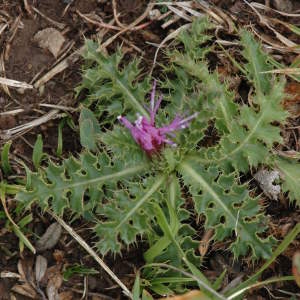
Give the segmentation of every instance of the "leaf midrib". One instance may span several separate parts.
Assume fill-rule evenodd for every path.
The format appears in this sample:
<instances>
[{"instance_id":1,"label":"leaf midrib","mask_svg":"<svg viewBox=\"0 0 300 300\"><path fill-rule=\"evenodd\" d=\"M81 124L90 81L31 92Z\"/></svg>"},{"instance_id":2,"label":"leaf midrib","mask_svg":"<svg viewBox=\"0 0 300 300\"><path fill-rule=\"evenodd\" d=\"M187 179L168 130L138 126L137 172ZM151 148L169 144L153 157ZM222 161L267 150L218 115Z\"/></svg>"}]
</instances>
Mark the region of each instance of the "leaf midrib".
<instances>
[{"instance_id":1,"label":"leaf midrib","mask_svg":"<svg viewBox=\"0 0 300 300\"><path fill-rule=\"evenodd\" d=\"M53 191L57 191L66 190L78 187L79 186L86 186L97 183L102 182L104 182L108 180L117 179L134 174L144 170L148 167L148 164L144 163L137 166L128 168L118 172L113 173L108 175L104 175L99 177L87 180L82 180L82 181L71 184L65 185L51 189Z\"/></svg>"},{"instance_id":2,"label":"leaf midrib","mask_svg":"<svg viewBox=\"0 0 300 300\"><path fill-rule=\"evenodd\" d=\"M247 235L250 239L251 241L255 241L256 246L260 249L261 253L264 253L264 256L267 257L269 256L269 253L265 251L265 249L254 239L252 237L249 233L246 227L241 223L239 221L233 214L230 209L226 206L218 195L211 187L202 176L195 171L188 163L181 163L181 168L196 180L203 188L205 190L210 194L211 194L215 201L222 207L223 211L227 213L232 220L233 220L235 224L238 224Z\"/></svg>"},{"instance_id":3,"label":"leaf midrib","mask_svg":"<svg viewBox=\"0 0 300 300\"><path fill-rule=\"evenodd\" d=\"M249 131L247 137L240 143L238 147L237 147L232 151L227 154L216 160L218 162L222 161L228 158L242 149L253 136L256 132L257 130L264 118L265 112L262 112L257 122L253 128Z\"/></svg>"}]
</instances>

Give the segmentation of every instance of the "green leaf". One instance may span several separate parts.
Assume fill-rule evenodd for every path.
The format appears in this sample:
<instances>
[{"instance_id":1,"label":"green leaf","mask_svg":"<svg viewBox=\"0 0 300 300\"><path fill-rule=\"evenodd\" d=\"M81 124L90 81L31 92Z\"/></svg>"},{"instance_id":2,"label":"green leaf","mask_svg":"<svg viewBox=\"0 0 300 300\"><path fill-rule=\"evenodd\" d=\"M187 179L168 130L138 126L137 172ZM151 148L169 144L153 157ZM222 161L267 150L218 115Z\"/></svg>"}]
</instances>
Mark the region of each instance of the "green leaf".
<instances>
[{"instance_id":1,"label":"green leaf","mask_svg":"<svg viewBox=\"0 0 300 300\"><path fill-rule=\"evenodd\" d=\"M3 148L1 152L1 163L2 169L5 175L9 175L12 171L9 160L9 156L10 148L12 143L13 142L9 141L3 146Z\"/></svg>"},{"instance_id":2,"label":"green leaf","mask_svg":"<svg viewBox=\"0 0 300 300\"><path fill-rule=\"evenodd\" d=\"M102 123L112 123L116 120L117 116L122 114L126 110L130 109L143 115L148 117L148 112L144 109L145 96L149 89L148 79L146 78L143 82L136 83L136 79L139 75L141 71L139 68L139 61L135 60L124 67L125 68L120 67L122 56L120 49L115 53L110 56L105 56L101 51L97 51L98 47L98 44L90 40L86 40L86 49L83 57L90 63L94 63L93 68L89 63L83 74L83 79L82 83L77 89L77 93L84 89L88 89L89 96L85 104L89 107L92 103L96 103L96 112L104 117Z\"/></svg>"},{"instance_id":3,"label":"green leaf","mask_svg":"<svg viewBox=\"0 0 300 300\"><path fill-rule=\"evenodd\" d=\"M224 278L227 272L227 271L225 268L223 271L217 278L213 284L213 287L216 291L220 289L222 285Z\"/></svg>"},{"instance_id":4,"label":"green leaf","mask_svg":"<svg viewBox=\"0 0 300 300\"><path fill-rule=\"evenodd\" d=\"M289 192L289 195L290 201L296 200L298 207L300 204L300 164L294 161L290 161L282 159L277 159L275 162L276 167L279 169L283 176L282 176L284 181L282 185L282 188L284 192Z\"/></svg>"},{"instance_id":5,"label":"green leaf","mask_svg":"<svg viewBox=\"0 0 300 300\"><path fill-rule=\"evenodd\" d=\"M16 198L28 206L36 200L43 209L47 209L51 198L51 206L55 213L62 214L64 209L70 207L74 212L82 213L87 209L92 209L103 195L102 186L108 182L112 183L117 181L122 178L129 178L145 170L147 164L142 164L133 166L119 165L117 163L113 166L105 153L95 156L88 152L83 152L77 161L73 156L63 161L62 165L57 165L50 161L48 166L42 173L41 169L39 173L31 173L31 177L30 188L17 194ZM85 199L86 196L89 200Z\"/></svg>"},{"instance_id":6,"label":"green leaf","mask_svg":"<svg viewBox=\"0 0 300 300\"><path fill-rule=\"evenodd\" d=\"M82 108L79 120L80 134L80 141L82 146L91 151L96 151L97 149L97 141L98 141L101 134L101 129L97 119L96 118L93 112L86 108Z\"/></svg>"},{"instance_id":7,"label":"green leaf","mask_svg":"<svg viewBox=\"0 0 300 300\"><path fill-rule=\"evenodd\" d=\"M100 273L96 270L92 268L88 268L82 265L78 264L74 264L74 265L67 268L66 269L63 273L63 278L66 282L67 281L75 274L84 275L93 275L98 274Z\"/></svg>"},{"instance_id":8,"label":"green leaf","mask_svg":"<svg viewBox=\"0 0 300 300\"><path fill-rule=\"evenodd\" d=\"M56 154L59 158L60 157L62 156L63 148L63 127L65 126L66 120L67 119L63 119L59 122L58 129L58 138Z\"/></svg>"},{"instance_id":9,"label":"green leaf","mask_svg":"<svg viewBox=\"0 0 300 300\"><path fill-rule=\"evenodd\" d=\"M142 295L142 300L153 300L153 297L149 294L151 293L147 292L144 288Z\"/></svg>"},{"instance_id":10,"label":"green leaf","mask_svg":"<svg viewBox=\"0 0 300 300\"><path fill-rule=\"evenodd\" d=\"M6 186L4 185L0 182L0 196L3 208L7 218L11 224L14 232L19 239L19 241L20 251L23 252L24 246L25 244L29 250L34 254L36 253L36 251L34 247L29 240L24 234L17 224L14 221L11 217L7 208L6 203ZM23 220L24 223L28 221L28 217L27 219Z\"/></svg>"},{"instance_id":11,"label":"green leaf","mask_svg":"<svg viewBox=\"0 0 300 300\"><path fill-rule=\"evenodd\" d=\"M229 162L236 170L247 171L250 165L255 167L260 163L264 163L270 154L270 150L274 143L281 143L282 139L279 127L274 125L274 122L285 122L288 114L281 105L281 102L284 96L284 82L278 82L273 85L268 95L257 95L260 104L259 111L253 107L246 106L244 105L240 107L240 115L232 120L231 132L220 140L220 146L219 151L214 154L214 159L216 163L228 164Z\"/></svg>"},{"instance_id":12,"label":"green leaf","mask_svg":"<svg viewBox=\"0 0 300 300\"><path fill-rule=\"evenodd\" d=\"M36 141L34 145L33 151L32 158L33 163L36 170L40 167L41 162L44 155L43 150L43 140L41 135L39 134Z\"/></svg>"},{"instance_id":13,"label":"green leaf","mask_svg":"<svg viewBox=\"0 0 300 300\"><path fill-rule=\"evenodd\" d=\"M206 218L205 224L206 228L213 228L215 232L214 239L221 241L235 233L236 240L230 247L234 254L235 258L248 253L249 247L252 252L252 257L261 257L266 259L270 257L274 240L272 237L260 238L258 234L264 233L266 229L266 218L260 211L258 200L250 198L246 186L238 185L235 183L234 174L226 175L220 174L218 169L213 167L206 169L199 165L192 164L189 162L183 162L179 170L183 176L185 184L189 186L194 199L196 211L200 214L204 214Z\"/></svg>"},{"instance_id":14,"label":"green leaf","mask_svg":"<svg viewBox=\"0 0 300 300\"><path fill-rule=\"evenodd\" d=\"M18 223L18 226L21 228L23 228L33 220L32 214L29 214L27 215L21 219Z\"/></svg>"},{"instance_id":15,"label":"green leaf","mask_svg":"<svg viewBox=\"0 0 300 300\"><path fill-rule=\"evenodd\" d=\"M118 159L128 163L130 162L135 163L143 162L149 160L145 153L141 148L134 140L130 132L123 127L115 126L112 130L102 134L101 141L106 144L109 149L113 152L116 159Z\"/></svg>"},{"instance_id":16,"label":"green leaf","mask_svg":"<svg viewBox=\"0 0 300 300\"><path fill-rule=\"evenodd\" d=\"M116 252L120 252L121 248L120 240L124 242L127 245L134 243L137 235L143 235L145 232L150 231L150 223L155 216L155 213L152 202L161 200L161 195L157 190L165 183L165 176L158 176L157 178L145 179L140 182L132 183L123 182L123 190L114 191L111 198L106 203L99 207L99 212L105 216L106 221L99 222L95 229L96 234L99 236L100 240L97 244L99 250L102 254L106 254L109 251Z\"/></svg>"},{"instance_id":17,"label":"green leaf","mask_svg":"<svg viewBox=\"0 0 300 300\"><path fill-rule=\"evenodd\" d=\"M133 300L140 300L140 293L141 295L140 286L140 276L139 271L136 275L136 277L133 288L132 292L133 296Z\"/></svg>"},{"instance_id":18,"label":"green leaf","mask_svg":"<svg viewBox=\"0 0 300 300\"><path fill-rule=\"evenodd\" d=\"M268 268L276 259L279 255L283 253L292 242L296 239L300 232L300 224L298 223L286 236L284 239L275 250L272 254L270 258L263 264L255 274L251 275L248 279L243 282L236 287L226 292L226 295L232 295L238 291L240 291L252 284L257 282L257 281L264 271L268 269Z\"/></svg>"},{"instance_id":19,"label":"green leaf","mask_svg":"<svg viewBox=\"0 0 300 300\"><path fill-rule=\"evenodd\" d=\"M246 30L242 30L240 34L241 36L241 43L244 49L243 54L248 62L244 67L248 73L248 79L253 82L255 87L256 91L259 95L264 94L268 94L270 91L272 86L271 81L271 75L263 72L271 71L271 67L268 63L268 56L262 51L261 46L254 38L250 32Z\"/></svg>"}]
</instances>

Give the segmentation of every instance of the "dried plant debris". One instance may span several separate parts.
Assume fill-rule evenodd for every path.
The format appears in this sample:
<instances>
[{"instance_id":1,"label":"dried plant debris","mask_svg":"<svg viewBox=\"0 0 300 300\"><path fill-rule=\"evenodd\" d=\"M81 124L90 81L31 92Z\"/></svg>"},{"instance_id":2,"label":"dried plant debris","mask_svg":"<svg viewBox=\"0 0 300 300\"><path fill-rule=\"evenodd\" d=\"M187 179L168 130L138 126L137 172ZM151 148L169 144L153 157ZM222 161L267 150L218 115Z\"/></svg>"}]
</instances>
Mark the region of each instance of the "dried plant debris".
<instances>
[{"instance_id":1,"label":"dried plant debris","mask_svg":"<svg viewBox=\"0 0 300 300\"><path fill-rule=\"evenodd\" d=\"M51 249L56 245L60 238L62 231L62 230L61 226L57 223L52 223L54 224L51 224L43 235L38 241L36 244L36 249L39 251L43 251L49 249Z\"/></svg>"},{"instance_id":2,"label":"dried plant debris","mask_svg":"<svg viewBox=\"0 0 300 300\"><path fill-rule=\"evenodd\" d=\"M64 299L68 298L60 298L59 290L63 282L63 278L61 268L61 264L57 264L50 267L48 267L48 262L46 258L40 255L38 255L35 260L35 266L33 258L26 258L19 260L18 265L18 277L15 276L14 278L18 278L19 282L12 287L11 291L19 295L25 296L31 299L47 299L51 300Z\"/></svg>"},{"instance_id":3,"label":"dried plant debris","mask_svg":"<svg viewBox=\"0 0 300 300\"><path fill-rule=\"evenodd\" d=\"M288 0L274 0L273 1L272 0L274 7L280 11L288 13L293 11L293 5L292 1Z\"/></svg>"},{"instance_id":4,"label":"dried plant debris","mask_svg":"<svg viewBox=\"0 0 300 300\"><path fill-rule=\"evenodd\" d=\"M258 182L260 186L266 195L271 198L275 200L279 199L278 198L278 194L280 193L281 189L279 185L274 185L274 181L278 179L279 179L279 172L277 171L270 171L262 169L257 172L254 176L254 177Z\"/></svg>"},{"instance_id":5,"label":"dried plant debris","mask_svg":"<svg viewBox=\"0 0 300 300\"><path fill-rule=\"evenodd\" d=\"M57 58L65 41L65 39L63 35L57 30L53 28L46 28L36 33L34 37L34 41L38 43L39 47L49 50L54 56L56 58Z\"/></svg>"}]
</instances>

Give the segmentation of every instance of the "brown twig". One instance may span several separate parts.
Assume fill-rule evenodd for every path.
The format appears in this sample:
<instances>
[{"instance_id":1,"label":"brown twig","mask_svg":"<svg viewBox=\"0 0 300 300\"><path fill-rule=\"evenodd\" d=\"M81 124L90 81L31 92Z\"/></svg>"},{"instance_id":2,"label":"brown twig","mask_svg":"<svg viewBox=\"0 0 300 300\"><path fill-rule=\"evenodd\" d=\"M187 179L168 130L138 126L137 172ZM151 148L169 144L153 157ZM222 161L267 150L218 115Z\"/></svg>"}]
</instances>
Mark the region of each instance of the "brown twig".
<instances>
[{"instance_id":1,"label":"brown twig","mask_svg":"<svg viewBox=\"0 0 300 300\"><path fill-rule=\"evenodd\" d=\"M118 23L116 24L122 28L126 28L127 26L122 23L119 19L118 16L119 14L117 12L117 7L116 0L112 0L112 5L115 22Z\"/></svg>"},{"instance_id":2,"label":"brown twig","mask_svg":"<svg viewBox=\"0 0 300 300\"><path fill-rule=\"evenodd\" d=\"M138 18L125 28L120 31L106 41L101 45L100 44L99 50L102 50L103 48L107 48L117 37L128 31L131 31L143 29L151 23L151 21L145 23L138 26L136 25L142 22L148 16L151 9L152 9L154 5L153 3L149 3L147 7L143 14L140 16Z\"/></svg>"},{"instance_id":3,"label":"brown twig","mask_svg":"<svg viewBox=\"0 0 300 300\"><path fill-rule=\"evenodd\" d=\"M84 249L97 261L97 262L105 271L119 286L122 290L123 292L128 298L133 299L133 295L132 294L124 284L112 271L105 263L89 245L67 224L65 223L63 219L62 219L53 212L49 210L46 211L65 229Z\"/></svg>"},{"instance_id":4,"label":"brown twig","mask_svg":"<svg viewBox=\"0 0 300 300\"><path fill-rule=\"evenodd\" d=\"M4 77L6 73L5 70L4 56L4 54L5 56L4 51L1 53L0 60L0 73L3 74ZM0 85L6 94L7 94L10 98L11 96L9 89L7 85L2 84Z\"/></svg>"},{"instance_id":5,"label":"brown twig","mask_svg":"<svg viewBox=\"0 0 300 300\"><path fill-rule=\"evenodd\" d=\"M94 24L92 25L97 25L97 26L109 29L116 30L121 30L122 28L116 26L101 22L94 20L90 18L86 15L81 13L80 11L76 9L76 13L85 20L89 23Z\"/></svg>"},{"instance_id":6,"label":"brown twig","mask_svg":"<svg viewBox=\"0 0 300 300\"><path fill-rule=\"evenodd\" d=\"M10 49L11 48L11 44L17 32L19 25L19 24L21 20L21 15L19 15L14 22L11 28L11 33L12 33L10 37L7 42L5 50L4 59L8 61Z\"/></svg>"},{"instance_id":7,"label":"brown twig","mask_svg":"<svg viewBox=\"0 0 300 300\"><path fill-rule=\"evenodd\" d=\"M25 10L27 11L28 15L31 15L29 16L33 17L33 13L29 4L28 5L28 0L23 0Z\"/></svg>"},{"instance_id":8,"label":"brown twig","mask_svg":"<svg viewBox=\"0 0 300 300\"><path fill-rule=\"evenodd\" d=\"M41 12L36 8L32 6L32 9L37 13L43 18L45 19L53 25L55 26L61 30L63 30L65 28L65 24L60 23L51 19Z\"/></svg>"},{"instance_id":9,"label":"brown twig","mask_svg":"<svg viewBox=\"0 0 300 300\"><path fill-rule=\"evenodd\" d=\"M62 14L62 17L64 17L68 10L71 5L73 4L74 0L71 0L67 5Z\"/></svg>"}]
</instances>

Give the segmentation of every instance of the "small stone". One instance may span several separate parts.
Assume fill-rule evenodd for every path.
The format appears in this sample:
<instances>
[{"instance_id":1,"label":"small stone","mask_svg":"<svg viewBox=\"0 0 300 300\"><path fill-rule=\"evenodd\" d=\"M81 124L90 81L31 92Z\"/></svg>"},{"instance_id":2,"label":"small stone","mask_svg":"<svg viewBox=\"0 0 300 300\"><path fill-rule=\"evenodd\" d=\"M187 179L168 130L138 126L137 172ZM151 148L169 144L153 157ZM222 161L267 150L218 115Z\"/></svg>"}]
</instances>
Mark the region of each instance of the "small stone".
<instances>
[{"instance_id":1,"label":"small stone","mask_svg":"<svg viewBox=\"0 0 300 300\"><path fill-rule=\"evenodd\" d=\"M273 0L273 4L276 9L283 12L289 13L293 11L293 3L289 0Z\"/></svg>"}]
</instances>

